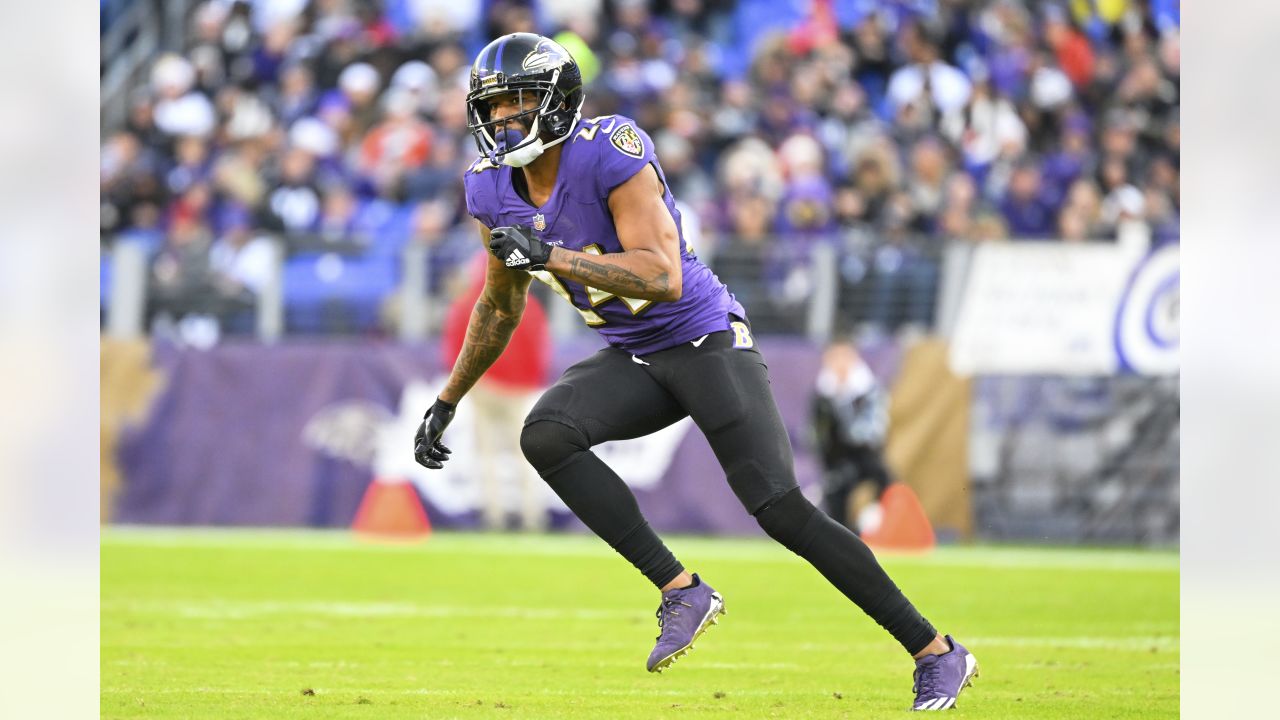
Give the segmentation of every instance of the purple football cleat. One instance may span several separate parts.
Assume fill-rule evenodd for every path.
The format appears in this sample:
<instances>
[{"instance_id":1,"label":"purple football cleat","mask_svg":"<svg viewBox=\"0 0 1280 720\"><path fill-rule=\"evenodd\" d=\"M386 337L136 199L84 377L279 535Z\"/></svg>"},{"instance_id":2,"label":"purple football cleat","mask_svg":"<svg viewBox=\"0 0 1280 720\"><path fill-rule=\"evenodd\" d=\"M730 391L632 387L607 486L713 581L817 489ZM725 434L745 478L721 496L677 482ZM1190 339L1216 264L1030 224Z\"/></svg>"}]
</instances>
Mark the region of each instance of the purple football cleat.
<instances>
[{"instance_id":1,"label":"purple football cleat","mask_svg":"<svg viewBox=\"0 0 1280 720\"><path fill-rule=\"evenodd\" d=\"M688 587L670 590L664 593L657 614L660 630L656 645L647 662L648 672L661 672L693 648L694 641L711 625L717 623L717 616L725 614L723 598L694 573L694 584Z\"/></svg>"},{"instance_id":2,"label":"purple football cleat","mask_svg":"<svg viewBox=\"0 0 1280 720\"><path fill-rule=\"evenodd\" d=\"M972 679L978 675L978 664L975 657L965 648L948 635L946 639L953 649L943 655L929 655L916 660L913 690L916 694L912 709L917 711L944 710L954 707L960 692L972 684Z\"/></svg>"}]
</instances>

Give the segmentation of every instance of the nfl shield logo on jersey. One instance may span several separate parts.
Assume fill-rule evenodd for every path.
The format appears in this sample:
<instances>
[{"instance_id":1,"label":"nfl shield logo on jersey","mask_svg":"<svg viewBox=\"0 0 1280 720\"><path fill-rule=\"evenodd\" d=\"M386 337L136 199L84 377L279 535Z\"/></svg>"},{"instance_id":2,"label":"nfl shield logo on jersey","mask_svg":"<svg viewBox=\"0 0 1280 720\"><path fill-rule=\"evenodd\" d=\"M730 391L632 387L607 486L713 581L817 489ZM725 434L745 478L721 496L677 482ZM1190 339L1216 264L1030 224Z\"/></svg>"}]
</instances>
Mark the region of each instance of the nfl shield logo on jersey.
<instances>
[{"instance_id":1,"label":"nfl shield logo on jersey","mask_svg":"<svg viewBox=\"0 0 1280 720\"><path fill-rule=\"evenodd\" d=\"M533 216L532 223L535 230L540 232L546 230L546 223L544 214L538 213Z\"/></svg>"}]
</instances>

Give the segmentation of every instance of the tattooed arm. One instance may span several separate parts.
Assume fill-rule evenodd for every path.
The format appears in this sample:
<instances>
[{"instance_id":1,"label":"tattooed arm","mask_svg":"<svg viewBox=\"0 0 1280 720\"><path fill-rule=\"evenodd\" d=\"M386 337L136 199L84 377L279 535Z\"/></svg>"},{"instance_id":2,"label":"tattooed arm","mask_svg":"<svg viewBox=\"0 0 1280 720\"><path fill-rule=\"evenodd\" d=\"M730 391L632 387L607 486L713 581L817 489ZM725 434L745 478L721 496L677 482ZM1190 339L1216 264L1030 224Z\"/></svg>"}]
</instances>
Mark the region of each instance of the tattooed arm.
<instances>
[{"instance_id":1,"label":"tattooed arm","mask_svg":"<svg viewBox=\"0 0 1280 720\"><path fill-rule=\"evenodd\" d=\"M553 247L546 269L555 274L616 295L647 300L674 301L682 297L682 268L679 256L679 238L674 219L663 201L664 188L652 166L647 166L610 193L608 202L623 252L596 255Z\"/></svg>"},{"instance_id":2,"label":"tattooed arm","mask_svg":"<svg viewBox=\"0 0 1280 720\"><path fill-rule=\"evenodd\" d=\"M485 286L472 311L461 352L439 397L446 402L457 404L497 359L506 347L519 323L525 309L529 285L532 279L531 274L511 270L505 267L493 256L489 254ZM487 250L490 232L487 227L481 226L482 241Z\"/></svg>"}]
</instances>

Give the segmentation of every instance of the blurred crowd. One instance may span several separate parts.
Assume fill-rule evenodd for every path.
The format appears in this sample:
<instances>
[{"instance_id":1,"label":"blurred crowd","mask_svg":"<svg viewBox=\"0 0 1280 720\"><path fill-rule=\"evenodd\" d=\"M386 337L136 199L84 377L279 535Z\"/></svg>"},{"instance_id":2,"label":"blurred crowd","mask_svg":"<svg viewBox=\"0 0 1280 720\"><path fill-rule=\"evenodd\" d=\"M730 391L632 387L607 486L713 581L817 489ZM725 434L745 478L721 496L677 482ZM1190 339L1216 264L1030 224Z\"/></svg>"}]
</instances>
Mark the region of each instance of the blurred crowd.
<instances>
[{"instance_id":1,"label":"blurred crowd","mask_svg":"<svg viewBox=\"0 0 1280 720\"><path fill-rule=\"evenodd\" d=\"M102 128L101 183L103 247L123 239L143 244L150 253L152 293L182 312L181 297L196 285L236 308L249 301L271 266L263 245L283 238L290 256L329 252L394 260L409 243L430 247L432 287L443 293L453 272L479 245L461 199L461 174L476 153L466 127L465 98L470 60L491 37L526 30L555 37L577 57L588 85L585 116L620 113L635 117L652 137L675 195L686 208L686 233L745 302L807 290L789 274L817 243L838 246L843 284L878 282L869 305L936 283L938 249L943 241L1112 241L1122 222L1145 223L1155 243L1177 241L1179 211L1179 0L807 0L543 0L539 3L498 0L213 0L193 6L182 52L155 57L144 82L130 90L124 126ZM882 323L928 322L928 302L895 316L871 314Z\"/></svg>"}]
</instances>

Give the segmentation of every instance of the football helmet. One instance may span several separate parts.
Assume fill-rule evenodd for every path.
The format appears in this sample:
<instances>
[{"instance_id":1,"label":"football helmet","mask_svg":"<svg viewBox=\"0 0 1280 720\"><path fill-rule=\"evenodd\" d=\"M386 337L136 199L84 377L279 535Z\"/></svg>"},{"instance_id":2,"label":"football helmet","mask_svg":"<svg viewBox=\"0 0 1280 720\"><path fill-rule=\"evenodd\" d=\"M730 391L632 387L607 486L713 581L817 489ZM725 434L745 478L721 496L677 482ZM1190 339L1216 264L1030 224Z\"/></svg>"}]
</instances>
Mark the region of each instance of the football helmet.
<instances>
[{"instance_id":1,"label":"football helmet","mask_svg":"<svg viewBox=\"0 0 1280 720\"><path fill-rule=\"evenodd\" d=\"M468 125L481 153L493 163L521 167L527 165L549 148L563 141L579 119L584 96L581 71L569 52L553 40L533 33L512 33L492 41L478 55L471 68L469 92L467 96ZM504 93L516 93L520 108L524 108L529 93L536 105L512 117L492 119L489 100ZM525 130L519 132L507 126L513 120Z\"/></svg>"}]
</instances>

